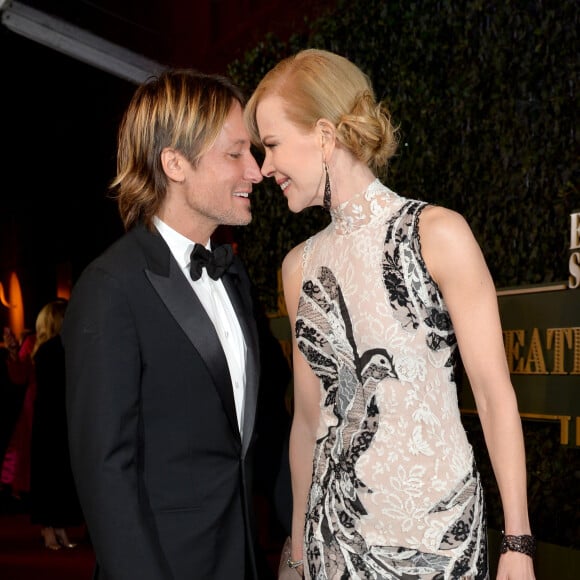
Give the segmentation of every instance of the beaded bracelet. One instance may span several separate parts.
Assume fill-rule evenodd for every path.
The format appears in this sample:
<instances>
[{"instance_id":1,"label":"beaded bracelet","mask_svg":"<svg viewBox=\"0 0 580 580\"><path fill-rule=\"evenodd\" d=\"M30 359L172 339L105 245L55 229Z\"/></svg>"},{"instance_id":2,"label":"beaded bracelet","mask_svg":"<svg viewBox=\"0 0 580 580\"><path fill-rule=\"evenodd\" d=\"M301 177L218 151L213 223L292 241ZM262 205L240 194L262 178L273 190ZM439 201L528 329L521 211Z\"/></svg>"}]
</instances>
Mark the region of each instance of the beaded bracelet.
<instances>
[{"instance_id":1,"label":"beaded bracelet","mask_svg":"<svg viewBox=\"0 0 580 580\"><path fill-rule=\"evenodd\" d=\"M289 557L286 563L288 567L294 569L298 568L299 566L303 565L303 560L292 561Z\"/></svg>"},{"instance_id":2,"label":"beaded bracelet","mask_svg":"<svg viewBox=\"0 0 580 580\"><path fill-rule=\"evenodd\" d=\"M506 535L504 534L501 541L500 547L500 551L502 554L508 551L514 551L519 552L533 558L536 550L536 538L532 535Z\"/></svg>"}]
</instances>

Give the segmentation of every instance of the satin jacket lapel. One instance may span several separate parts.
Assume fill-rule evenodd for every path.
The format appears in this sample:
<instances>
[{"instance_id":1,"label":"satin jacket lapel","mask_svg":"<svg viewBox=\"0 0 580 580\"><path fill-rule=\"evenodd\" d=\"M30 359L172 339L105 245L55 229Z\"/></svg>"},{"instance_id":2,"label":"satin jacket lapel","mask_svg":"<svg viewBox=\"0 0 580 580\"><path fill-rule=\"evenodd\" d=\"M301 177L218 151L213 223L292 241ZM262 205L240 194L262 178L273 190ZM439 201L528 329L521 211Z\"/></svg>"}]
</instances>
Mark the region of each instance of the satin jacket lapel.
<instances>
[{"instance_id":1,"label":"satin jacket lapel","mask_svg":"<svg viewBox=\"0 0 580 580\"><path fill-rule=\"evenodd\" d=\"M222 401L233 431L240 437L233 394L233 389L225 355L214 326L198 298L183 274L165 242L159 234L150 232L144 228L140 228L136 233L146 255L149 267L144 272L163 302L205 362Z\"/></svg>"},{"instance_id":2,"label":"satin jacket lapel","mask_svg":"<svg viewBox=\"0 0 580 580\"><path fill-rule=\"evenodd\" d=\"M240 278L233 264L222 279L238 318L247 345L246 380L243 431L243 454L245 455L251 440L255 421L258 392L259 362L259 350L256 324L253 318L251 303L246 303L241 293ZM248 294L245 298L249 302L252 297Z\"/></svg>"}]
</instances>

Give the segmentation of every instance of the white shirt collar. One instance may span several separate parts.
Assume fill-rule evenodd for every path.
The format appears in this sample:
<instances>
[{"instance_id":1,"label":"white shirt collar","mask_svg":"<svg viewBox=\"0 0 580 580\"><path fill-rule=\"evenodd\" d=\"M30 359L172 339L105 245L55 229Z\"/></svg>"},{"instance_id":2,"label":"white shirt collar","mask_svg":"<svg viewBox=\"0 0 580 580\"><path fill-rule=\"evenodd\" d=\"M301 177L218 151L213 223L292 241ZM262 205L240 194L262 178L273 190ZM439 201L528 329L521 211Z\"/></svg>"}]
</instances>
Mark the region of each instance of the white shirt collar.
<instances>
[{"instance_id":1,"label":"white shirt collar","mask_svg":"<svg viewBox=\"0 0 580 580\"><path fill-rule=\"evenodd\" d=\"M173 255L181 268L185 269L189 268L190 262L190 256L196 242L193 242L169 226L158 217L154 215L153 222L160 234L168 245ZM210 250L210 244L209 240L206 246Z\"/></svg>"}]
</instances>

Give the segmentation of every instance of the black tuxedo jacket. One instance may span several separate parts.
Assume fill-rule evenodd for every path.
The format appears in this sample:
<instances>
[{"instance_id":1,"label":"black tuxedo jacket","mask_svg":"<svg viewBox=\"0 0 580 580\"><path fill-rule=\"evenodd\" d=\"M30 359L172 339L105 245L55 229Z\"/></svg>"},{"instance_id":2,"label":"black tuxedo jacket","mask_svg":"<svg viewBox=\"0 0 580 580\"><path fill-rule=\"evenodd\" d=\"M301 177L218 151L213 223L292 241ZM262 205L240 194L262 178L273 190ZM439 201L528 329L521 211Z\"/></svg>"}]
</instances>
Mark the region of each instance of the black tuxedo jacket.
<instances>
[{"instance_id":1,"label":"black tuxedo jacket","mask_svg":"<svg viewBox=\"0 0 580 580\"><path fill-rule=\"evenodd\" d=\"M222 279L239 319L247 343L246 386L243 438L237 422L231 381L225 355L213 325L160 234L137 225L86 268L73 290L62 331L67 366L67 412L73 472L98 563L95 577L104 580L243 580L245 570L256 576L251 510L251 454L259 376L258 341L248 276L237 258Z\"/></svg>"}]
</instances>

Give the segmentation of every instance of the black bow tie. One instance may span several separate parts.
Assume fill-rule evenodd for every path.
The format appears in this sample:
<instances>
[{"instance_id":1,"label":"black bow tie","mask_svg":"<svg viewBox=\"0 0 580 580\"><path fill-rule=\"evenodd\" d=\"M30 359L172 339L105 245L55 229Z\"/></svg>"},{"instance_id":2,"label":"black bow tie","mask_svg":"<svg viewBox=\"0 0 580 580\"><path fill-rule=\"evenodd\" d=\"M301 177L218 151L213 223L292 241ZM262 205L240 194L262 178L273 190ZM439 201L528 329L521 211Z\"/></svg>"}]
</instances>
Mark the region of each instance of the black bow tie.
<instances>
[{"instance_id":1,"label":"black bow tie","mask_svg":"<svg viewBox=\"0 0 580 580\"><path fill-rule=\"evenodd\" d=\"M190 275L193 281L197 281L201 276L203 267L205 267L209 276L214 280L218 280L226 271L229 267L233 259L233 251L231 245L227 244L221 245L216 248L212 251L208 250L202 245L196 243L190 257Z\"/></svg>"}]
</instances>

